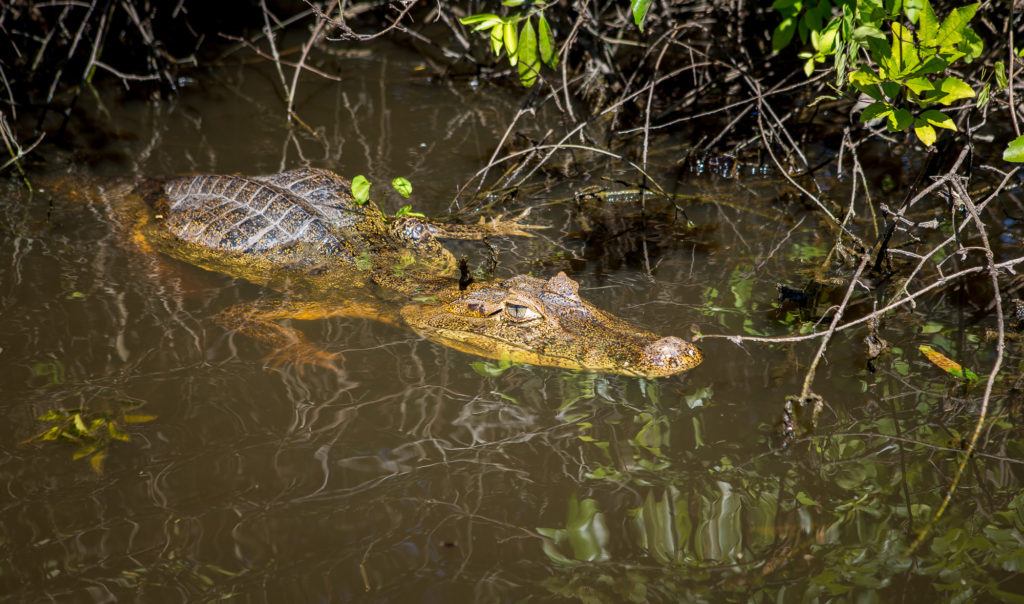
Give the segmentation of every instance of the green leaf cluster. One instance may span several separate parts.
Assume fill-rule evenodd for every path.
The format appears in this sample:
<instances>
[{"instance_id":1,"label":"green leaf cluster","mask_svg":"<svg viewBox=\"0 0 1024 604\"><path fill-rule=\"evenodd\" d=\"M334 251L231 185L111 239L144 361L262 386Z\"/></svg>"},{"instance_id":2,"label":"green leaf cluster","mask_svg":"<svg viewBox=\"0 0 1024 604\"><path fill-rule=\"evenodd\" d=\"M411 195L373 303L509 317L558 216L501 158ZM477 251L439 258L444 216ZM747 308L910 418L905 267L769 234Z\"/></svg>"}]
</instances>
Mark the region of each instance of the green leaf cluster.
<instances>
[{"instance_id":1,"label":"green leaf cluster","mask_svg":"<svg viewBox=\"0 0 1024 604\"><path fill-rule=\"evenodd\" d=\"M104 412L94 412L79 408L50 410L36 418L47 426L43 431L27 439L23 443L64 441L76 445L76 449L72 454L72 460L88 459L91 469L98 474L102 473L110 444L115 441L128 442L132 439L125 430L125 426L150 422L157 418L153 415L129 412L131 407Z\"/></svg>"},{"instance_id":2,"label":"green leaf cluster","mask_svg":"<svg viewBox=\"0 0 1024 604\"><path fill-rule=\"evenodd\" d=\"M934 107L947 107L958 101L975 97L975 91L959 77L945 75L949 67L960 59L973 60L981 51L981 42L968 25L978 8L977 3L954 9L940 24L928 0L921 0L918 4L918 27L916 33L896 21L891 24L890 44L880 44L879 29L866 33L874 66L863 65L849 75L849 82L857 90L871 97L875 101L863 110L861 122L883 119L889 131L902 131L912 127L919 140L928 147L937 140L937 129L957 130L956 126L950 117Z\"/></svg>"},{"instance_id":3,"label":"green leaf cluster","mask_svg":"<svg viewBox=\"0 0 1024 604\"><path fill-rule=\"evenodd\" d=\"M532 87L539 77L542 63L553 69L558 66L558 59L553 32L543 12L543 2L534 0L529 10L505 16L489 13L472 14L459 20L463 25L472 26L473 31L480 32L489 38L491 50L497 58L504 51L511 66L516 67L520 82L525 87ZM507 0L502 4L508 7L519 7L527 5L526 0ZM533 24L535 19L537 23L536 29Z\"/></svg>"},{"instance_id":4,"label":"green leaf cluster","mask_svg":"<svg viewBox=\"0 0 1024 604\"><path fill-rule=\"evenodd\" d=\"M972 62L984 50L982 41L969 25L979 7L977 3L955 8L940 22L929 0L822 0L815 2L796 0L777 0L773 5L783 18L773 33L773 48L778 51L790 44L796 33L804 43L810 43L813 50L800 53L806 74L810 76L817 66L831 57L837 75L836 86L842 90L849 86L873 100L861 113L861 122L883 120L889 131L905 131L912 128L920 141L928 147L936 142L939 129L957 130L953 120L937 107L947 107L961 100L976 97L975 91L960 78L949 74L949 68L958 61Z\"/></svg>"}]
</instances>

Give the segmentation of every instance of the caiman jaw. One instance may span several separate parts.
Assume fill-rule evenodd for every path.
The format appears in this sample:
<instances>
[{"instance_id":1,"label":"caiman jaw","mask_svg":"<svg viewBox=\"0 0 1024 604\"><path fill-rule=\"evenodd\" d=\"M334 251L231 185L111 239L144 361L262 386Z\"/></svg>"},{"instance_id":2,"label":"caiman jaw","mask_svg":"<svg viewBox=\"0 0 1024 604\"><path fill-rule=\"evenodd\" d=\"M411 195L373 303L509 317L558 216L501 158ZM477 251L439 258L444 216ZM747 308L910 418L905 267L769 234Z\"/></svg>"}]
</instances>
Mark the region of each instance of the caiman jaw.
<instances>
[{"instance_id":1,"label":"caiman jaw","mask_svg":"<svg viewBox=\"0 0 1024 604\"><path fill-rule=\"evenodd\" d=\"M660 337L593 307L578 296L578 284L561 273L547 281L520 275L504 281L474 285L447 302L435 305L409 304L401 310L405 322L427 339L464 352L488 358L531 364L652 378L670 376L695 367L703 360L700 351L693 345L677 337Z\"/></svg>"}]
</instances>

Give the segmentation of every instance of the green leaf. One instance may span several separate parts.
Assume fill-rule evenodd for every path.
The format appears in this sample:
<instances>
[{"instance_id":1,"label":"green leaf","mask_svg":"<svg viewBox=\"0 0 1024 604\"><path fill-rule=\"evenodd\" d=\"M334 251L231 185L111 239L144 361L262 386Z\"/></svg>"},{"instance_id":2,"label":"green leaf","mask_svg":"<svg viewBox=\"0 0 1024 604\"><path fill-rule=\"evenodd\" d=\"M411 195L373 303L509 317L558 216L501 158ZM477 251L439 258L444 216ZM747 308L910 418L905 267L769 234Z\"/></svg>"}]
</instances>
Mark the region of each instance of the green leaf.
<instances>
[{"instance_id":1,"label":"green leaf","mask_svg":"<svg viewBox=\"0 0 1024 604\"><path fill-rule=\"evenodd\" d=\"M900 23L894 22L891 27L893 35L890 58L889 77L896 78L912 72L916 66L921 63L921 57L912 33Z\"/></svg>"},{"instance_id":2,"label":"green leaf","mask_svg":"<svg viewBox=\"0 0 1024 604\"><path fill-rule=\"evenodd\" d=\"M935 127L947 129L955 131L957 130L956 126L951 118L942 112L934 109L923 111L923 112L918 116L929 124Z\"/></svg>"},{"instance_id":3,"label":"green leaf","mask_svg":"<svg viewBox=\"0 0 1024 604\"><path fill-rule=\"evenodd\" d=\"M496 57L499 56L503 47L503 32L504 30L503 25L498 24L491 29L490 36L490 42L492 51Z\"/></svg>"},{"instance_id":4,"label":"green leaf","mask_svg":"<svg viewBox=\"0 0 1024 604\"><path fill-rule=\"evenodd\" d=\"M644 24L650 4L652 0L631 0L631 9L634 21L641 33L644 31Z\"/></svg>"},{"instance_id":5,"label":"green leaf","mask_svg":"<svg viewBox=\"0 0 1024 604\"><path fill-rule=\"evenodd\" d=\"M129 424L134 424L145 423L153 421L157 419L157 416L153 415L141 414L127 414L122 417L124 423Z\"/></svg>"},{"instance_id":6,"label":"green leaf","mask_svg":"<svg viewBox=\"0 0 1024 604\"><path fill-rule=\"evenodd\" d=\"M891 131L903 131L911 125L913 121L913 117L909 110L899 108L901 109L895 109L892 113L888 115L888 129Z\"/></svg>"},{"instance_id":7,"label":"green leaf","mask_svg":"<svg viewBox=\"0 0 1024 604\"><path fill-rule=\"evenodd\" d=\"M1024 134L1010 142L1003 154L1003 160L1008 162L1017 163L1024 163Z\"/></svg>"},{"instance_id":8,"label":"green leaf","mask_svg":"<svg viewBox=\"0 0 1024 604\"><path fill-rule=\"evenodd\" d=\"M530 19L526 18L520 31L518 43L518 52L519 58L518 71L521 84L525 87L532 87L538 78L540 63L538 52L538 43L536 34Z\"/></svg>"},{"instance_id":9,"label":"green leaf","mask_svg":"<svg viewBox=\"0 0 1024 604\"><path fill-rule=\"evenodd\" d=\"M971 87L965 82L959 78L955 77L948 77L936 82L936 89L942 94L928 99L939 102L940 104L948 106L958 100L975 97L975 93Z\"/></svg>"},{"instance_id":10,"label":"green leaf","mask_svg":"<svg viewBox=\"0 0 1024 604\"><path fill-rule=\"evenodd\" d=\"M927 345L921 345L917 348L931 363L953 376L964 380L968 382L975 382L980 379L978 375L970 369L963 366L932 347Z\"/></svg>"},{"instance_id":11,"label":"green leaf","mask_svg":"<svg viewBox=\"0 0 1024 604\"><path fill-rule=\"evenodd\" d=\"M515 66L518 60L517 53L518 44L516 23L511 18L503 24L503 38L505 49L508 54L510 65Z\"/></svg>"},{"instance_id":12,"label":"green leaf","mask_svg":"<svg viewBox=\"0 0 1024 604\"><path fill-rule=\"evenodd\" d=\"M354 199L358 205L364 205L369 201L369 197L371 184L366 177L360 174L354 177L351 184L351 192Z\"/></svg>"},{"instance_id":13,"label":"green leaf","mask_svg":"<svg viewBox=\"0 0 1024 604\"><path fill-rule=\"evenodd\" d=\"M773 51L777 52L789 45L796 30L796 23L794 19L790 18L785 18L774 30L772 36L772 47Z\"/></svg>"},{"instance_id":14,"label":"green leaf","mask_svg":"<svg viewBox=\"0 0 1024 604\"><path fill-rule=\"evenodd\" d=\"M918 21L919 31L919 37L923 43L930 45L930 41L934 39L939 29L939 25L938 20L930 3L928 0L924 0L919 9L919 17Z\"/></svg>"},{"instance_id":15,"label":"green leaf","mask_svg":"<svg viewBox=\"0 0 1024 604\"><path fill-rule=\"evenodd\" d=\"M978 99L977 104L978 108L983 110L987 105L989 101L990 97L991 87L990 83L985 83L981 91L978 95Z\"/></svg>"},{"instance_id":16,"label":"green leaf","mask_svg":"<svg viewBox=\"0 0 1024 604\"><path fill-rule=\"evenodd\" d=\"M925 91L929 91L934 89L932 82L928 79L924 77L917 77L909 79L904 82L904 85L914 93L919 95Z\"/></svg>"},{"instance_id":17,"label":"green leaf","mask_svg":"<svg viewBox=\"0 0 1024 604\"><path fill-rule=\"evenodd\" d=\"M896 99L899 94L900 94L902 87L898 82L888 81L883 81L880 85L880 87L887 98L892 99Z\"/></svg>"},{"instance_id":18,"label":"green leaf","mask_svg":"<svg viewBox=\"0 0 1024 604\"><path fill-rule=\"evenodd\" d=\"M425 218L425 214L418 212L413 211L411 204L404 205L396 211L395 216L396 218L407 217L414 217Z\"/></svg>"},{"instance_id":19,"label":"green leaf","mask_svg":"<svg viewBox=\"0 0 1024 604\"><path fill-rule=\"evenodd\" d=\"M981 55L984 49L984 42L971 27L965 27L963 34L963 40L957 45L957 49L964 54L964 59L966 63L971 63Z\"/></svg>"},{"instance_id":20,"label":"green leaf","mask_svg":"<svg viewBox=\"0 0 1024 604\"><path fill-rule=\"evenodd\" d=\"M874 71L862 66L857 71L850 73L849 78L850 83L860 88L878 84L881 80Z\"/></svg>"},{"instance_id":21,"label":"green leaf","mask_svg":"<svg viewBox=\"0 0 1024 604\"><path fill-rule=\"evenodd\" d=\"M541 60L551 68L556 68L558 64L558 56L555 49L554 37L549 24L542 12L538 21L538 40Z\"/></svg>"},{"instance_id":22,"label":"green leaf","mask_svg":"<svg viewBox=\"0 0 1024 604\"><path fill-rule=\"evenodd\" d=\"M958 43L963 39L965 29L980 5L976 3L954 9L944 20L937 33L930 41L929 45L942 48L952 46Z\"/></svg>"},{"instance_id":23,"label":"green leaf","mask_svg":"<svg viewBox=\"0 0 1024 604\"><path fill-rule=\"evenodd\" d=\"M114 422L107 423L108 433L112 439L118 440L124 442L130 442L130 435L122 431L118 428Z\"/></svg>"},{"instance_id":24,"label":"green leaf","mask_svg":"<svg viewBox=\"0 0 1024 604\"><path fill-rule=\"evenodd\" d=\"M997 61L994 65L994 69L997 89L1001 91L1006 89L1008 80L1005 65L1003 61Z\"/></svg>"},{"instance_id":25,"label":"green leaf","mask_svg":"<svg viewBox=\"0 0 1024 604\"><path fill-rule=\"evenodd\" d=\"M464 25L475 25L489 21L501 21L501 17L495 14L487 13L481 13L467 16L459 19L459 22Z\"/></svg>"},{"instance_id":26,"label":"green leaf","mask_svg":"<svg viewBox=\"0 0 1024 604\"><path fill-rule=\"evenodd\" d=\"M391 182L391 186L404 198L409 199L413 189L412 184L409 180L403 177L396 177Z\"/></svg>"},{"instance_id":27,"label":"green leaf","mask_svg":"<svg viewBox=\"0 0 1024 604\"><path fill-rule=\"evenodd\" d=\"M812 57L807 60L804 65L803 69L806 76L809 77L811 76L814 70L815 64L815 59Z\"/></svg>"},{"instance_id":28,"label":"green leaf","mask_svg":"<svg viewBox=\"0 0 1024 604\"><path fill-rule=\"evenodd\" d=\"M924 120L922 119L914 119L914 131L920 141L926 146L931 146L935 143L937 136L935 129Z\"/></svg>"},{"instance_id":29,"label":"green leaf","mask_svg":"<svg viewBox=\"0 0 1024 604\"><path fill-rule=\"evenodd\" d=\"M91 433L80 413L75 413L72 417L74 427L75 427L79 435L87 435Z\"/></svg>"},{"instance_id":30,"label":"green leaf","mask_svg":"<svg viewBox=\"0 0 1024 604\"><path fill-rule=\"evenodd\" d=\"M886 117L891 113L892 108L886 102L877 101L865 107L860 116L861 123L866 123L879 118Z\"/></svg>"}]
</instances>

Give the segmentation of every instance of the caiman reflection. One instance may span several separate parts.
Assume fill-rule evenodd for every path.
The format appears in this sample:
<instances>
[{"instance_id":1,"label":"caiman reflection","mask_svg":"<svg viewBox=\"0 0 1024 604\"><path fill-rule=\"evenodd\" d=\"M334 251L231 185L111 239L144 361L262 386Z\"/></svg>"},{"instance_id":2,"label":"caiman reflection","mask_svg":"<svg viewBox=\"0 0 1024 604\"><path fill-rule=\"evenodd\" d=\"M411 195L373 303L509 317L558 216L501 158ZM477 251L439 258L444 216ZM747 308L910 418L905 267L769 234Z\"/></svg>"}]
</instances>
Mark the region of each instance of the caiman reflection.
<instances>
[{"instance_id":1,"label":"caiman reflection","mask_svg":"<svg viewBox=\"0 0 1024 604\"><path fill-rule=\"evenodd\" d=\"M438 239L476 240L494 236L528 236L536 226L501 218L470 225L450 224L427 219L387 217L373 202L359 204L352 198L348 181L326 170L302 169L266 176L193 176L108 195L116 220L130 231L132 240L145 251L155 250L200 267L247 280L287 294L287 299L239 305L221 314L222 323L272 346L271 361L334 366L335 357L305 340L299 331L281 324L279 320L355 316L409 326L428 340L481 357L538 365L648 377L667 377L698 365L702 357L696 347L676 337L662 337L643 330L597 308L580 298L577 283L562 273L548 280L524 276L459 288L459 274L454 257Z\"/></svg>"}]
</instances>

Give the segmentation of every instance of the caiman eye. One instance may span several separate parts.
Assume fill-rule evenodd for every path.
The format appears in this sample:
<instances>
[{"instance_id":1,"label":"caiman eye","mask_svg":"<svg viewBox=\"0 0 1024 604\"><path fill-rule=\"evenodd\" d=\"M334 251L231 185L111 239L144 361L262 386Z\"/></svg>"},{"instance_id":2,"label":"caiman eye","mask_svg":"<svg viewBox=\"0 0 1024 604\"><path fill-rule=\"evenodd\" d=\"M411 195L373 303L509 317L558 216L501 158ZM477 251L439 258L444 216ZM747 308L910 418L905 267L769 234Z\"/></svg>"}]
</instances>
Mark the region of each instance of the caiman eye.
<instances>
[{"instance_id":1,"label":"caiman eye","mask_svg":"<svg viewBox=\"0 0 1024 604\"><path fill-rule=\"evenodd\" d=\"M507 316L513 320L521 322L537 319L541 317L540 313L527 306L510 303L505 303L505 312Z\"/></svg>"}]
</instances>

